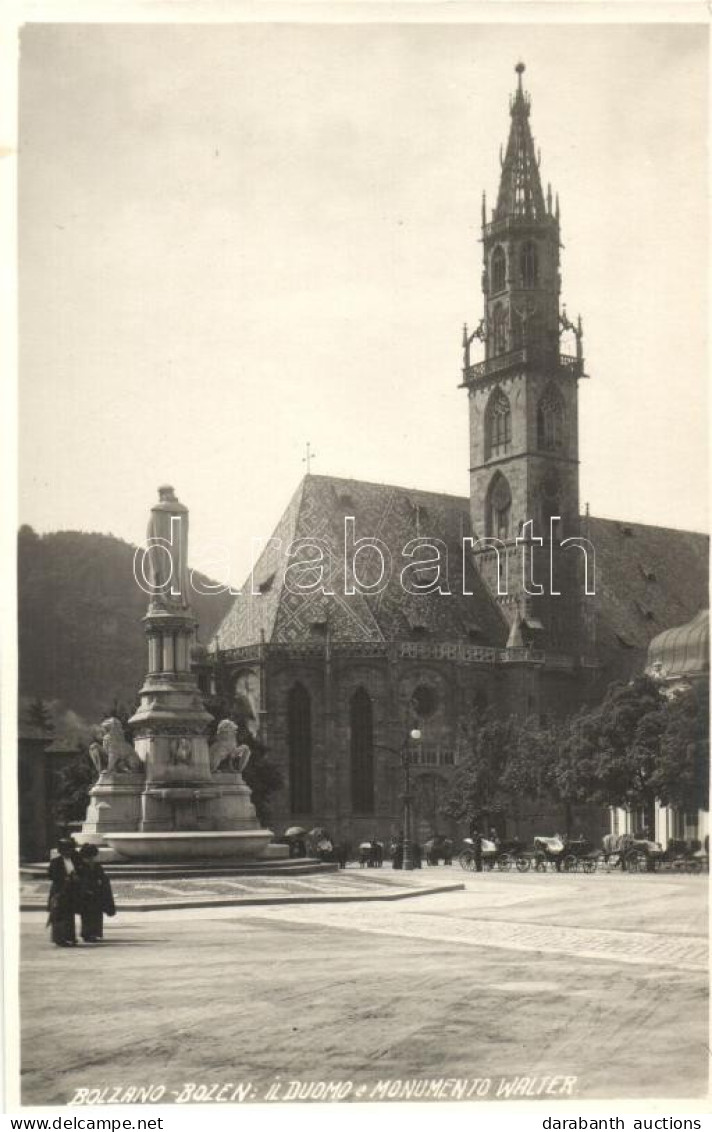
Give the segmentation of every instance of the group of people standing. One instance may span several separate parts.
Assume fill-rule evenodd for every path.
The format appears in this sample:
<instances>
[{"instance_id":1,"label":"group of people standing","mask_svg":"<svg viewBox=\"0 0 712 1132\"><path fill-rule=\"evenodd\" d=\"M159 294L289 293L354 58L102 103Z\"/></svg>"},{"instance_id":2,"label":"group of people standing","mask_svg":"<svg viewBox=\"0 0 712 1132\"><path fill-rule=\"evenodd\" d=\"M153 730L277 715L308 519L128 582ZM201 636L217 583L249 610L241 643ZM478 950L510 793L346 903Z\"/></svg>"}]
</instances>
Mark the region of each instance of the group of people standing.
<instances>
[{"instance_id":1,"label":"group of people standing","mask_svg":"<svg viewBox=\"0 0 712 1132\"><path fill-rule=\"evenodd\" d=\"M81 923L80 930L83 941L87 943L98 943L103 937L103 915L114 916L116 911L110 881L98 859L98 851L96 845L84 844L80 849L72 838L63 838L58 841L58 853L50 860L48 872L51 884L48 905L48 925L51 929L51 940L55 945L65 947L77 945L76 916L80 916Z\"/></svg>"}]
</instances>

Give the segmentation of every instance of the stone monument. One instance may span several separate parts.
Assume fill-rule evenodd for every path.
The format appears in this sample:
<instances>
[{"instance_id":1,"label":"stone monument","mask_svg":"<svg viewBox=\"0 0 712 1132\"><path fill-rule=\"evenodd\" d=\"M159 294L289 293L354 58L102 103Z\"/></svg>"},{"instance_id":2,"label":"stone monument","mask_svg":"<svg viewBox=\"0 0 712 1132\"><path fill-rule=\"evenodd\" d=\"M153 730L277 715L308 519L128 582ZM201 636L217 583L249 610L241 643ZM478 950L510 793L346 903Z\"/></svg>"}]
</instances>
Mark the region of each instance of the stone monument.
<instances>
[{"instance_id":1,"label":"stone monument","mask_svg":"<svg viewBox=\"0 0 712 1132\"><path fill-rule=\"evenodd\" d=\"M89 753L100 775L90 792L90 802L79 839L110 847L118 856L143 860L208 860L213 858L256 857L264 853L273 833L260 827L248 787L241 776L251 755L248 746L237 746L237 725L226 719L218 725L216 740L209 746L207 737L212 722L189 664L198 626L189 603L187 556L188 510L176 497L172 487L159 487L159 501L151 510L146 549L136 552L135 567L137 581L150 595L144 623L148 646L148 671L140 692L140 706L129 722L134 744L127 742L118 719L108 719L101 725L102 743L93 743Z\"/></svg>"}]
</instances>

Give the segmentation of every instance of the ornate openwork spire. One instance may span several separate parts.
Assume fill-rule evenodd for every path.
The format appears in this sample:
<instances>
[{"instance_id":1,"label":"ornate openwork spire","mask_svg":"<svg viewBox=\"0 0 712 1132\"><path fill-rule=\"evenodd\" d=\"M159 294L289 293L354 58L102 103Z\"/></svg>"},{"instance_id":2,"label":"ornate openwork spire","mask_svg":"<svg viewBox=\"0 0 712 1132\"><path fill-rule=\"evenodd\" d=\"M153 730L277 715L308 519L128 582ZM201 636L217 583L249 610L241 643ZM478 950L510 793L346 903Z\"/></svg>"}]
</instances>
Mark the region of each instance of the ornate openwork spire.
<instances>
[{"instance_id":1,"label":"ornate openwork spire","mask_svg":"<svg viewBox=\"0 0 712 1132\"><path fill-rule=\"evenodd\" d=\"M539 172L538 162L529 125L530 97L523 89L522 76L525 69L524 63L520 62L514 67L519 79L517 90L510 100L510 111L512 120L506 153L502 162L502 172L494 220L515 218L536 221L546 219L546 210Z\"/></svg>"}]
</instances>

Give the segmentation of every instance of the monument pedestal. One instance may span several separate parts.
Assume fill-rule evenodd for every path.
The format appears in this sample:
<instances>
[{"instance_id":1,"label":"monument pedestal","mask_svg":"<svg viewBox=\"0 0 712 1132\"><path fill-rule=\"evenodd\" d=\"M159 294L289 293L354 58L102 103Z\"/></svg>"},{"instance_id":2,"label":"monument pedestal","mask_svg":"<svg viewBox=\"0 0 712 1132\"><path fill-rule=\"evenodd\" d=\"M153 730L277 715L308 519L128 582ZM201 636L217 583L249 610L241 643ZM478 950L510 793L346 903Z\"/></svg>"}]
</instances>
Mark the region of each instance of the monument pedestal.
<instances>
[{"instance_id":1,"label":"monument pedestal","mask_svg":"<svg viewBox=\"0 0 712 1132\"><path fill-rule=\"evenodd\" d=\"M149 533L149 571L152 596L144 622L148 645L148 672L140 692L140 705L129 722L133 736L133 747L125 741L119 720L105 720L103 750L89 751L98 767L104 757L106 767L92 791L86 820L78 840L110 845L124 856L142 859L178 860L261 856L273 835L260 827L249 791L240 774L249 758L249 748L236 746L236 724L222 721L211 757L207 736L214 720L206 710L190 662L197 625L187 601L187 510L175 497L172 487L159 488L160 502L153 508Z\"/></svg>"},{"instance_id":2,"label":"monument pedestal","mask_svg":"<svg viewBox=\"0 0 712 1132\"><path fill-rule=\"evenodd\" d=\"M138 827L141 807L141 797L145 784L143 776L135 774L109 775L104 771L89 792L90 801L81 833L77 839L82 843L101 843L104 833L111 830L134 829Z\"/></svg>"},{"instance_id":3,"label":"monument pedestal","mask_svg":"<svg viewBox=\"0 0 712 1132\"><path fill-rule=\"evenodd\" d=\"M217 789L214 797L207 802L210 818L210 828L222 830L259 830L260 826L256 814L255 808L251 801L251 791L245 784L240 773L218 772L214 774L213 781Z\"/></svg>"}]
</instances>

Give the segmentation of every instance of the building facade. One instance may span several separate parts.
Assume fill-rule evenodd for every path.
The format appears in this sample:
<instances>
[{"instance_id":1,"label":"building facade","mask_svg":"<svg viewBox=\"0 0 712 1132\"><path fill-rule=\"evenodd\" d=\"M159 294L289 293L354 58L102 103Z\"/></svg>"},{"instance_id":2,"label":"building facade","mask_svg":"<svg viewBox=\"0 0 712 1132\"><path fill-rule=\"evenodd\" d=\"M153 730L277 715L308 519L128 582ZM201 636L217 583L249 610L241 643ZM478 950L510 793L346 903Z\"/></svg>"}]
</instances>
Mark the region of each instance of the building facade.
<instances>
[{"instance_id":1,"label":"building facade","mask_svg":"<svg viewBox=\"0 0 712 1132\"><path fill-rule=\"evenodd\" d=\"M470 411L469 498L308 474L300 483L264 551L198 663L203 689L231 703L258 733L287 784L274 800L274 827L319 825L350 841L396 833L401 824L401 753L409 731L417 727L422 737L412 750L417 837L449 829L440 807L451 771L466 750L464 734L473 712L488 707L502 715L562 716L601 697L608 683L639 670L651 637L693 614L707 603L707 539L702 535L579 515L578 382L584 378L581 319L572 324L560 302L560 209L549 188L544 194L530 126L531 106L519 65L498 198L491 216L482 203L483 313L473 334L465 328L462 379ZM549 810L530 817L541 833L563 824L563 817ZM574 818L595 839L604 831L593 815Z\"/></svg>"},{"instance_id":2,"label":"building facade","mask_svg":"<svg viewBox=\"0 0 712 1132\"><path fill-rule=\"evenodd\" d=\"M709 711L709 610L705 609L685 624L673 627L655 636L649 645L645 673L658 682L667 696L673 697L693 690L708 717ZM651 806L632 810L611 808L611 834L636 834L645 829L650 838L666 848L671 841L709 848L709 811L704 809L686 810L676 806L664 805L657 798Z\"/></svg>"}]
</instances>

